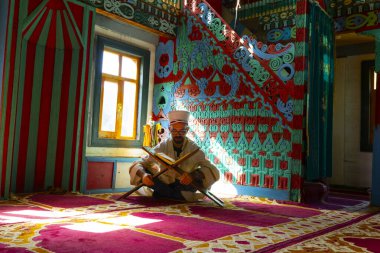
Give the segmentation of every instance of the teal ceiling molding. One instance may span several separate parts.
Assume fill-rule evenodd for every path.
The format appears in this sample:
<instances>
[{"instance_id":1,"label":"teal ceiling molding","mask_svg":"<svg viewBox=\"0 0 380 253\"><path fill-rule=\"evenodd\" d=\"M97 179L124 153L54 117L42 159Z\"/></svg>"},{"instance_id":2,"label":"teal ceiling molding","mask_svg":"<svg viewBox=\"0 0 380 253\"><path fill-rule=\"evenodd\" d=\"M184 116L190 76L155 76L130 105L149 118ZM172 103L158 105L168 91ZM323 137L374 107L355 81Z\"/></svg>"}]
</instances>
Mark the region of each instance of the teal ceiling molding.
<instances>
[{"instance_id":1,"label":"teal ceiling molding","mask_svg":"<svg viewBox=\"0 0 380 253\"><path fill-rule=\"evenodd\" d=\"M368 30L377 29L380 25L380 2L377 0L355 0L347 1L333 0L329 0L327 6L327 11L329 15L335 19L335 32L361 31Z\"/></svg>"},{"instance_id":2,"label":"teal ceiling molding","mask_svg":"<svg viewBox=\"0 0 380 253\"><path fill-rule=\"evenodd\" d=\"M330 16L336 18L348 16L359 13L365 13L370 12L376 10L380 10L380 2L377 0L350 0L346 1L338 0L329 0L326 9Z\"/></svg>"},{"instance_id":3,"label":"teal ceiling molding","mask_svg":"<svg viewBox=\"0 0 380 253\"><path fill-rule=\"evenodd\" d=\"M378 10L374 10L376 11L372 11L365 13L356 13L348 16L340 17L335 19L335 32L343 32L361 30L361 31L366 30L371 30L380 27L380 11Z\"/></svg>"},{"instance_id":4,"label":"teal ceiling molding","mask_svg":"<svg viewBox=\"0 0 380 253\"><path fill-rule=\"evenodd\" d=\"M129 0L125 1L111 0L80 0L89 5L93 6L106 12L134 22L145 27L170 36L175 36L178 21L179 9L175 8L178 4L174 6L157 0L155 1L145 1ZM176 1L172 1L174 5Z\"/></svg>"}]
</instances>

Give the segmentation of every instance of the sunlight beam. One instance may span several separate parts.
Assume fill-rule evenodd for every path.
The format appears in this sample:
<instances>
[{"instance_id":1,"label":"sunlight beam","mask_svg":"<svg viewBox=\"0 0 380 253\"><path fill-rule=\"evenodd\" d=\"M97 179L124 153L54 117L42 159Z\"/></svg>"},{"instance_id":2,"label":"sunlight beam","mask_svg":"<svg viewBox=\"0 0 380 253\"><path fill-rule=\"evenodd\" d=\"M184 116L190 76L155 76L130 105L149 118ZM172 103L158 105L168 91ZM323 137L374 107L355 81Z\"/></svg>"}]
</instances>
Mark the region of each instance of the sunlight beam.
<instances>
[{"instance_id":1,"label":"sunlight beam","mask_svg":"<svg viewBox=\"0 0 380 253\"><path fill-rule=\"evenodd\" d=\"M80 212L76 212L74 211L66 212L59 212L32 210L18 210L20 211L16 211L4 212L4 214L10 214L17 215L30 216L48 218L59 218L79 215L84 213Z\"/></svg>"},{"instance_id":2,"label":"sunlight beam","mask_svg":"<svg viewBox=\"0 0 380 253\"><path fill-rule=\"evenodd\" d=\"M82 223L79 223L70 225L62 226L64 228L72 230L84 232L99 233L105 233L120 230L125 228L116 225L104 224L96 222L86 222Z\"/></svg>"},{"instance_id":3,"label":"sunlight beam","mask_svg":"<svg viewBox=\"0 0 380 253\"><path fill-rule=\"evenodd\" d=\"M139 226L154 223L163 221L158 219L143 218L131 215L127 215L129 216L122 217L110 218L103 221L119 225L135 226Z\"/></svg>"},{"instance_id":4,"label":"sunlight beam","mask_svg":"<svg viewBox=\"0 0 380 253\"><path fill-rule=\"evenodd\" d=\"M100 222L87 222L68 225L62 227L67 229L85 232L98 233L105 233L119 230L124 229L128 226L132 227L144 225L157 222L161 222L162 220L157 219L143 218L131 215L128 215L124 217L119 217L104 219L100 220ZM110 224L104 224L108 222Z\"/></svg>"}]
</instances>

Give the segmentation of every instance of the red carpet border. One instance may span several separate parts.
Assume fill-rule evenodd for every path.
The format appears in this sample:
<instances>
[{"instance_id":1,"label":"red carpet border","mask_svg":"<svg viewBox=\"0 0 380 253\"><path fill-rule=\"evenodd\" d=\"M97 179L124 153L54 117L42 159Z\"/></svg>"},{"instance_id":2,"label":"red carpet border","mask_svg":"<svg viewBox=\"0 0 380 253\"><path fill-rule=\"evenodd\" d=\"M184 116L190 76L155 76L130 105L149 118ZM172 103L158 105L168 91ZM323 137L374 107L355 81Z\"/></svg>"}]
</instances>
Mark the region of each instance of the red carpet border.
<instances>
[{"instance_id":1,"label":"red carpet border","mask_svg":"<svg viewBox=\"0 0 380 253\"><path fill-rule=\"evenodd\" d=\"M330 208L329 203L316 206L309 206L292 203L284 203L252 197L242 197L231 199L225 199L226 206L222 209L209 201L190 203L155 199L138 196L131 196L120 201L116 201L118 194L105 194L87 195L71 194L59 195L39 193L20 197L16 201L0 201L0 252L115 252L249 252L380 252L380 215L377 209L364 207L364 202L347 200L335 201L341 208Z\"/></svg>"}]
</instances>

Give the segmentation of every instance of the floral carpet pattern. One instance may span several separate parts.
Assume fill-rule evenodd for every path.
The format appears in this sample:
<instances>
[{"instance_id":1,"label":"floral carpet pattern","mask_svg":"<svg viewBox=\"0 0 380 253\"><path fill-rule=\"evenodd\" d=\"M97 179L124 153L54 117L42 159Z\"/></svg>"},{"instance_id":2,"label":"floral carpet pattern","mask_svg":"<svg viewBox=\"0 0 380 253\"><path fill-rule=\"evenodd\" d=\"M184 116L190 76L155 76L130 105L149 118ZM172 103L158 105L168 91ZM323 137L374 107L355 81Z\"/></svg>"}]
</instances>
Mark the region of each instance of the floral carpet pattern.
<instances>
[{"instance_id":1,"label":"floral carpet pattern","mask_svg":"<svg viewBox=\"0 0 380 253\"><path fill-rule=\"evenodd\" d=\"M119 201L116 199L122 194L95 194L91 195L69 194L62 195L43 193L37 193L28 195L14 197L12 201L0 201L0 252L154 252L334 252L380 252L380 209L368 207L368 201L360 200L352 201L330 197L331 203L322 203L318 205L306 205L245 196L223 199L226 206L222 208L209 201L187 203L132 195Z\"/></svg>"}]
</instances>

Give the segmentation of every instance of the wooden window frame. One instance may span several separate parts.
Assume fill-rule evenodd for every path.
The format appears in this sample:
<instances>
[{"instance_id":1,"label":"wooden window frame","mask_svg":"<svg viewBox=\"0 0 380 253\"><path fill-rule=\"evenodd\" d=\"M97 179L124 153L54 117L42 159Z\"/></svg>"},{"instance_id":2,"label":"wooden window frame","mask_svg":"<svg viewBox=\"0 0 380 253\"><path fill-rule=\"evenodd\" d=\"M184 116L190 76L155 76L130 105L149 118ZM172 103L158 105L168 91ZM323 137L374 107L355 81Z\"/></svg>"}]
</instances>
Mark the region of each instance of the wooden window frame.
<instances>
[{"instance_id":1,"label":"wooden window frame","mask_svg":"<svg viewBox=\"0 0 380 253\"><path fill-rule=\"evenodd\" d=\"M107 147L141 147L143 143L143 127L147 119L147 105L149 82L149 75L150 55L150 51L135 46L101 36L97 36L96 38L95 69L94 92L92 123L90 146ZM120 54L139 59L140 63L140 68L137 74L137 80L131 80L137 84L136 96L137 112L136 110L134 125L134 138L123 138L119 139L103 138L107 135L100 134L101 110L100 104L102 96L102 89L105 78L113 79L113 80L118 81L120 87L120 80L115 79L115 77L111 75L103 74L102 70L103 52L106 48L107 51L114 51ZM126 80L132 81L127 78Z\"/></svg>"},{"instance_id":2,"label":"wooden window frame","mask_svg":"<svg viewBox=\"0 0 380 253\"><path fill-rule=\"evenodd\" d=\"M116 132L104 131L101 130L102 114L102 106L100 102L99 127L99 138L106 138L117 139L132 140L136 139L137 119L137 113L135 113L133 125L133 132L132 137L125 137L121 136L121 117L122 112L119 108L123 108L123 100L124 86L124 82L129 82L134 83L136 87L135 108L138 108L138 96L139 92L140 72L141 63L140 58L133 55L127 54L123 52L116 51L111 48L106 48L106 51L114 53L119 55L119 65L118 76L102 73L101 94L100 101L103 101L104 89L103 89L105 81L114 82L118 84L118 96L116 118ZM122 68L122 58L123 56L134 59L137 63L138 68L136 75L136 79L133 79L121 76Z\"/></svg>"}]
</instances>

